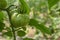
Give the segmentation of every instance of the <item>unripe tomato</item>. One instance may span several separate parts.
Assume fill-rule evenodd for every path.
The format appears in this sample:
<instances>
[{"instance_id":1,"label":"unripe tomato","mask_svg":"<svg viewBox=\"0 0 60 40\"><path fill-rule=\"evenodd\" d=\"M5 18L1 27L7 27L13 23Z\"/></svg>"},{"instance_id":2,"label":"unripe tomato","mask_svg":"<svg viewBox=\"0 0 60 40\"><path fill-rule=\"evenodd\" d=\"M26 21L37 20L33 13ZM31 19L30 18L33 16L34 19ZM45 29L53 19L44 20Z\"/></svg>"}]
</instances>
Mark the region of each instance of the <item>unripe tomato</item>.
<instances>
[{"instance_id":1,"label":"unripe tomato","mask_svg":"<svg viewBox=\"0 0 60 40\"><path fill-rule=\"evenodd\" d=\"M13 25L16 27L26 26L29 22L29 18L27 14L14 14L13 16L12 14L11 20Z\"/></svg>"},{"instance_id":2,"label":"unripe tomato","mask_svg":"<svg viewBox=\"0 0 60 40\"><path fill-rule=\"evenodd\" d=\"M0 8L2 9L6 8L7 4L6 0L0 0Z\"/></svg>"}]
</instances>

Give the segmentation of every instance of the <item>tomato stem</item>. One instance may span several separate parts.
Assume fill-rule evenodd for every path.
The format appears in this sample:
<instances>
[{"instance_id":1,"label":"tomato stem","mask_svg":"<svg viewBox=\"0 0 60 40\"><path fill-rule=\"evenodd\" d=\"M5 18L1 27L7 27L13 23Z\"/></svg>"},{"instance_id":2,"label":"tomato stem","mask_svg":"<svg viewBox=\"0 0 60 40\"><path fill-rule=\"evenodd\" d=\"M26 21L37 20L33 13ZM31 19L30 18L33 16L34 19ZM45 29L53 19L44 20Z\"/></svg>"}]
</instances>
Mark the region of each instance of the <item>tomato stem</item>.
<instances>
[{"instance_id":1,"label":"tomato stem","mask_svg":"<svg viewBox=\"0 0 60 40\"><path fill-rule=\"evenodd\" d=\"M14 40L16 40L16 38L14 26L11 21L11 16L8 8L7 10L6 10L8 15L11 26L14 38Z\"/></svg>"},{"instance_id":2,"label":"tomato stem","mask_svg":"<svg viewBox=\"0 0 60 40\"><path fill-rule=\"evenodd\" d=\"M0 7L0 10L6 11L8 15L10 24L12 24L9 26L11 26L14 38L14 40L16 40L16 38L14 26L11 21L11 16L9 11L10 7L15 6L13 5L9 6L9 7L5 9L1 9Z\"/></svg>"}]
</instances>

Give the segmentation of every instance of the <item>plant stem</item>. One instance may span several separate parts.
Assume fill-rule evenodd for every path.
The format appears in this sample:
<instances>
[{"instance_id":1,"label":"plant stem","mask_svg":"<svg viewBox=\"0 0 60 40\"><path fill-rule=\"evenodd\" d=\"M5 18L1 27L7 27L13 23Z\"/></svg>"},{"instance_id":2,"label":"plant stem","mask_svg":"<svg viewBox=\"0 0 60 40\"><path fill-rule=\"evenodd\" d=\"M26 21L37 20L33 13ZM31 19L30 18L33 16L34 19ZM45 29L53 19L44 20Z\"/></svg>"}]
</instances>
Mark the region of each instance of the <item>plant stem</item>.
<instances>
[{"instance_id":1,"label":"plant stem","mask_svg":"<svg viewBox=\"0 0 60 40\"><path fill-rule=\"evenodd\" d=\"M16 40L16 38L14 26L11 21L11 16L8 8L7 10L6 10L8 15L11 26L13 34L14 40Z\"/></svg>"},{"instance_id":2,"label":"plant stem","mask_svg":"<svg viewBox=\"0 0 60 40\"><path fill-rule=\"evenodd\" d=\"M0 10L6 11L8 15L9 19L10 25L12 29L14 40L16 40L16 38L14 26L11 21L11 16L9 10L10 6L11 7L15 5L11 5L6 9L1 9L0 7Z\"/></svg>"}]
</instances>

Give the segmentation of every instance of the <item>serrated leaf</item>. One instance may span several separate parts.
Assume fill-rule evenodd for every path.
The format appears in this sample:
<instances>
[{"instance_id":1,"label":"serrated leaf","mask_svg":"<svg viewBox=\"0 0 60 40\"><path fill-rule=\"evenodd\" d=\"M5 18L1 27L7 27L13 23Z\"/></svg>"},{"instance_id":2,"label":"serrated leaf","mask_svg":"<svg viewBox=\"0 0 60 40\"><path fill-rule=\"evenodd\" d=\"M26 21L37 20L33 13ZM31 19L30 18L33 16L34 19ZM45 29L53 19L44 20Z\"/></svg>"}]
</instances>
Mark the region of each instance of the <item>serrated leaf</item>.
<instances>
[{"instance_id":1,"label":"serrated leaf","mask_svg":"<svg viewBox=\"0 0 60 40\"><path fill-rule=\"evenodd\" d=\"M23 31L21 30L17 32L17 35L21 37L25 36L26 33Z\"/></svg>"},{"instance_id":2,"label":"serrated leaf","mask_svg":"<svg viewBox=\"0 0 60 40\"><path fill-rule=\"evenodd\" d=\"M59 0L48 0L48 3L49 9L57 3L58 3Z\"/></svg>"},{"instance_id":3,"label":"serrated leaf","mask_svg":"<svg viewBox=\"0 0 60 40\"><path fill-rule=\"evenodd\" d=\"M29 38L25 38L22 40L34 40L30 38Z\"/></svg>"},{"instance_id":4,"label":"serrated leaf","mask_svg":"<svg viewBox=\"0 0 60 40\"><path fill-rule=\"evenodd\" d=\"M42 33L51 34L51 30L48 28L43 24L39 24L38 21L34 20L36 19L31 19L29 23L29 25L33 26L37 29L39 29Z\"/></svg>"}]
</instances>

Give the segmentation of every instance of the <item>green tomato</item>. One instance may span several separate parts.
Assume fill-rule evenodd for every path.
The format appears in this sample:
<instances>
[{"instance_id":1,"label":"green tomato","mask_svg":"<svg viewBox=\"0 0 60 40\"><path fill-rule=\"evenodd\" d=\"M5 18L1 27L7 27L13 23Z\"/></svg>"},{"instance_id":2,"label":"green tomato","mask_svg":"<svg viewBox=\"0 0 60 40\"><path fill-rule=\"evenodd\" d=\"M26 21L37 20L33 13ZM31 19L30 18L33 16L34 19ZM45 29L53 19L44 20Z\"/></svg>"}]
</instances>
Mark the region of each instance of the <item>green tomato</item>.
<instances>
[{"instance_id":1,"label":"green tomato","mask_svg":"<svg viewBox=\"0 0 60 40\"><path fill-rule=\"evenodd\" d=\"M0 0L0 8L2 9L6 8L7 4L6 0Z\"/></svg>"},{"instance_id":2,"label":"green tomato","mask_svg":"<svg viewBox=\"0 0 60 40\"><path fill-rule=\"evenodd\" d=\"M12 23L15 27L19 27L26 26L29 22L29 18L27 14L16 14L12 15L11 19Z\"/></svg>"}]
</instances>

